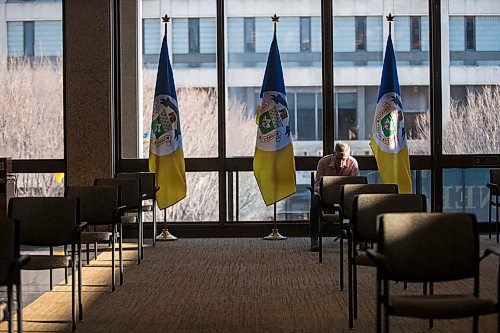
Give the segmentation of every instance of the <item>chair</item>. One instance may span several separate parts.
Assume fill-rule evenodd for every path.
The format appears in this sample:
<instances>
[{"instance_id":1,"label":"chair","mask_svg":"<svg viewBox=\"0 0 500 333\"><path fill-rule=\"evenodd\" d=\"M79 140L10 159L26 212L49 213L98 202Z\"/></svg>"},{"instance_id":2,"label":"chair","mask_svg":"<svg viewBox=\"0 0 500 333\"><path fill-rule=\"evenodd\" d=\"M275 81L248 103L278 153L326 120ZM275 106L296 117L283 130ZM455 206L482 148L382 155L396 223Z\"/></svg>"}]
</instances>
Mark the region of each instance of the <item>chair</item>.
<instances>
[{"instance_id":1,"label":"chair","mask_svg":"<svg viewBox=\"0 0 500 333\"><path fill-rule=\"evenodd\" d=\"M319 243L320 247L319 254L319 262L322 263L322 225L325 224L334 225L338 226L340 242L340 258L341 262L340 285L340 290L343 290L343 236L344 232L341 217L342 209L340 205L340 194L341 186L347 184L367 184L367 178L362 176L323 176L320 181L320 186L321 208L322 212L320 216L319 231Z\"/></svg>"},{"instance_id":2,"label":"chair","mask_svg":"<svg viewBox=\"0 0 500 333\"><path fill-rule=\"evenodd\" d=\"M140 194L140 179L136 178L98 178L94 180L94 186L114 186L120 188L121 201L120 204L125 206L125 213L133 214L135 215L127 215L122 217L122 223L134 223L137 219L138 223L138 265L143 257L143 235L142 210L142 202L145 196Z\"/></svg>"},{"instance_id":3,"label":"chair","mask_svg":"<svg viewBox=\"0 0 500 333\"><path fill-rule=\"evenodd\" d=\"M376 267L376 263L368 257L366 250L368 244L372 244L377 242L377 215L390 212L426 212L426 200L424 195L418 194L361 194L355 196L353 202L353 211L349 229L348 244L349 308L349 328L353 329L353 318L357 318L357 266L365 266ZM360 246L364 244L364 248Z\"/></svg>"},{"instance_id":4,"label":"chair","mask_svg":"<svg viewBox=\"0 0 500 333\"><path fill-rule=\"evenodd\" d=\"M495 231L496 233L496 241L499 242L499 232L498 225L500 221L499 218L499 211L500 203L499 205L500 187L500 169L491 169L490 172L490 182L487 183L487 188L488 186L490 192L489 199L489 237L491 240L491 234L492 212L492 207L496 207ZM492 198L495 197L495 200Z\"/></svg>"},{"instance_id":5,"label":"chair","mask_svg":"<svg viewBox=\"0 0 500 333\"><path fill-rule=\"evenodd\" d=\"M87 227L94 226L94 231L84 231L81 235L81 244L87 244L87 265L89 262L89 253L88 244L94 244L95 248L95 256L97 259L97 243L111 243L112 251L112 278L112 291L115 291L115 246L118 236L119 240L119 261L120 285L123 285L122 233L121 216L126 206L119 206L120 198L120 189L115 186L70 186L66 188L65 196L72 198L79 198L80 202L80 220L87 222ZM110 231L104 230L96 231L96 226L110 226Z\"/></svg>"},{"instance_id":6,"label":"chair","mask_svg":"<svg viewBox=\"0 0 500 333\"><path fill-rule=\"evenodd\" d=\"M145 195L144 201L152 201L150 205L143 201L142 212L152 211L153 219L153 237L152 235L153 247L156 243L157 229L156 206L156 194L160 187L156 186L155 173L149 172L125 172L121 173L117 173L116 176L118 178L140 178L140 193Z\"/></svg>"},{"instance_id":7,"label":"chair","mask_svg":"<svg viewBox=\"0 0 500 333\"><path fill-rule=\"evenodd\" d=\"M21 279L20 268L26 264L29 260L29 256L20 256L19 235L19 222L8 218L6 221L0 224L0 285L7 286L7 301L8 323L8 329L9 333L13 332L13 303L14 301L13 288L16 287L17 307L17 331L22 333L22 304Z\"/></svg>"},{"instance_id":8,"label":"chair","mask_svg":"<svg viewBox=\"0 0 500 333\"><path fill-rule=\"evenodd\" d=\"M85 227L87 223L80 223L79 200L74 198L56 197L27 197L23 198L11 198L9 202L9 217L20 221L20 245L49 247L71 245L71 256L63 255L30 255L30 261L21 269L28 270L44 270L71 267L72 281L72 330L76 330L76 279L75 272L77 266L78 272L78 291L79 319L83 321L83 310L81 288L82 283L81 266L81 247L80 238L81 232Z\"/></svg>"},{"instance_id":9,"label":"chair","mask_svg":"<svg viewBox=\"0 0 500 333\"><path fill-rule=\"evenodd\" d=\"M478 316L500 312L499 302L479 297L479 285L480 261L490 254L500 255L499 249L489 250L480 258L479 250L480 244L476 219L474 215L461 213L390 213L379 216L378 251L368 250L369 256L377 262L377 332L381 332L381 310L383 305L385 333L389 331L389 315L427 319L452 319L473 317L473 332L478 332ZM473 278L472 293L451 294L392 295L389 286L389 281L402 281L428 283L452 281ZM500 285L497 279L497 292Z\"/></svg>"}]
</instances>

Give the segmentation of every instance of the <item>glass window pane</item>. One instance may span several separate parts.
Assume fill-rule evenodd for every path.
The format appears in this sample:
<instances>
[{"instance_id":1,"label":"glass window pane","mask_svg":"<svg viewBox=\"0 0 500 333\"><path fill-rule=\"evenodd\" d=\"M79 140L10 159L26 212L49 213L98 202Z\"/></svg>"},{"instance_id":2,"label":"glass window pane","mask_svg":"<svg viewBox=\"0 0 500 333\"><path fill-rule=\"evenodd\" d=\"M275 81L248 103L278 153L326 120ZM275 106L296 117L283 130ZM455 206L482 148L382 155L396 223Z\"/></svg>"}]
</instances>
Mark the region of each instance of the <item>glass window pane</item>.
<instances>
[{"instance_id":1,"label":"glass window pane","mask_svg":"<svg viewBox=\"0 0 500 333\"><path fill-rule=\"evenodd\" d=\"M206 157L216 157L218 152L217 80L216 61L216 1L209 2L200 0L190 1L190 6L176 6L175 11L167 13L172 17L167 27L167 35L170 57L177 94L178 105L183 139L183 149L185 158ZM143 39L142 90L142 101L137 103L143 107L136 118L138 133L122 130L122 157L127 158L148 158L150 131L159 55L165 27L154 7L144 5L142 13L143 30L142 35ZM122 115L122 128L130 125ZM165 1L166 5L172 5L173 1Z\"/></svg>"},{"instance_id":2,"label":"glass window pane","mask_svg":"<svg viewBox=\"0 0 500 333\"><path fill-rule=\"evenodd\" d=\"M382 72L382 66L388 34L387 9L382 2L374 0L364 1L362 6L351 7L348 2L335 0L333 21L334 45L333 53L334 61L334 82L335 100L334 139L346 141L351 146L354 154L373 155L369 142L373 129L373 124ZM392 27L392 39L396 55L397 67L409 150L411 155L430 155L430 135L429 108L430 102L428 32L429 34L428 2L415 3L400 2L393 5L391 12L395 17ZM351 102L346 104L345 98L349 98Z\"/></svg>"},{"instance_id":3,"label":"glass window pane","mask_svg":"<svg viewBox=\"0 0 500 333\"><path fill-rule=\"evenodd\" d=\"M233 172L228 174L228 201L230 202L228 206L228 221L246 222L261 221L272 221L274 212L273 205L266 206L263 200L253 174L253 172ZM277 221L300 220L308 221L309 217L310 197L310 192L307 188L311 182L311 171L301 171L296 173L297 185L297 192L293 195L281 201L276 204L276 217Z\"/></svg>"},{"instance_id":4,"label":"glass window pane","mask_svg":"<svg viewBox=\"0 0 500 333\"><path fill-rule=\"evenodd\" d=\"M64 174L44 173L14 173L15 185L15 192L16 196L21 197L60 197L64 196Z\"/></svg>"},{"instance_id":5,"label":"glass window pane","mask_svg":"<svg viewBox=\"0 0 500 333\"><path fill-rule=\"evenodd\" d=\"M443 154L500 154L500 146L499 125L500 121L500 97L498 67L500 63L500 45L497 37L500 33L500 5L496 3L490 6L482 5L471 7L464 4L458 4L454 5L453 15L449 15L449 21L443 20L442 30L448 32L449 38L442 39L442 43L449 43L449 57L443 56L442 62L443 74L443 106L442 110Z\"/></svg>"},{"instance_id":6,"label":"glass window pane","mask_svg":"<svg viewBox=\"0 0 500 333\"><path fill-rule=\"evenodd\" d=\"M443 171L443 212L459 212L475 214L478 222L483 222L488 221L488 211L489 189L485 186L489 179L489 169L448 169Z\"/></svg>"},{"instance_id":7,"label":"glass window pane","mask_svg":"<svg viewBox=\"0 0 500 333\"><path fill-rule=\"evenodd\" d=\"M64 159L63 102L62 19L62 2L51 3L49 7L59 9L48 11L44 16L44 20L33 21L34 15L42 5L35 2L26 3L14 3L4 6L4 19L14 17L25 18L25 20L7 21L6 26L5 43L0 51L2 55L0 59L0 155L17 159Z\"/></svg>"},{"instance_id":8,"label":"glass window pane","mask_svg":"<svg viewBox=\"0 0 500 333\"><path fill-rule=\"evenodd\" d=\"M287 96L287 103L295 155L317 155L321 150L321 136L322 102L316 103L316 96L322 91L321 44L321 2L317 0L286 6L287 1L273 0L265 3L268 8L281 8L278 14L280 18L277 24L277 40L280 53ZM237 156L253 156L257 131L255 116L264 76L265 67L273 36L273 24L269 14L262 10L260 1L252 0L243 2L238 0L225 0L227 20L227 43L226 47L228 63L227 74L228 100L226 111L226 152L228 157ZM246 42L250 36L250 28L254 28L255 50L246 46Z\"/></svg>"},{"instance_id":9,"label":"glass window pane","mask_svg":"<svg viewBox=\"0 0 500 333\"><path fill-rule=\"evenodd\" d=\"M217 172L186 172L187 193L186 198L174 205L166 209L166 213L167 223L172 221L179 222L206 222L210 221L215 222L219 220L219 184ZM163 221L163 212L157 212L158 221Z\"/></svg>"}]
</instances>

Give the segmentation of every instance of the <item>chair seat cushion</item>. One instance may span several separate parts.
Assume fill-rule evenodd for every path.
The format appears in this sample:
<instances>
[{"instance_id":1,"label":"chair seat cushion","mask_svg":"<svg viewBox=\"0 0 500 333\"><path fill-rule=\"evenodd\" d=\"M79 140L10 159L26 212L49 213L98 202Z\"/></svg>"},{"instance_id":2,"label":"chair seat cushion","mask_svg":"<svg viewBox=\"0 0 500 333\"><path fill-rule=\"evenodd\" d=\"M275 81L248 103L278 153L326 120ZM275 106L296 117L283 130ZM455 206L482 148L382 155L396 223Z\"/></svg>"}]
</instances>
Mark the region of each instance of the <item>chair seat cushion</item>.
<instances>
[{"instance_id":1,"label":"chair seat cushion","mask_svg":"<svg viewBox=\"0 0 500 333\"><path fill-rule=\"evenodd\" d=\"M58 255L51 256L49 255L31 255L28 263L21 268L24 270L40 270L62 268L69 267L71 258L70 256Z\"/></svg>"},{"instance_id":2,"label":"chair seat cushion","mask_svg":"<svg viewBox=\"0 0 500 333\"><path fill-rule=\"evenodd\" d=\"M370 258L366 252L362 251L361 250L354 258L354 263L357 265L365 266L376 267L376 263Z\"/></svg>"},{"instance_id":3,"label":"chair seat cushion","mask_svg":"<svg viewBox=\"0 0 500 333\"><path fill-rule=\"evenodd\" d=\"M477 315L496 313L496 306L494 301L486 299L477 298L472 295L414 295L412 296L391 296L389 300L389 310L392 315L399 316L406 316L426 319L430 318L435 319L450 319L467 317Z\"/></svg>"},{"instance_id":4,"label":"chair seat cushion","mask_svg":"<svg viewBox=\"0 0 500 333\"><path fill-rule=\"evenodd\" d=\"M111 232L103 231L99 231L101 232L82 232L81 235L81 243L84 244L100 242L106 242L110 240L111 236Z\"/></svg>"},{"instance_id":5,"label":"chair seat cushion","mask_svg":"<svg viewBox=\"0 0 500 333\"><path fill-rule=\"evenodd\" d=\"M133 215L124 215L126 216L122 216L121 219L122 223L136 223L137 221L137 216Z\"/></svg>"}]
</instances>

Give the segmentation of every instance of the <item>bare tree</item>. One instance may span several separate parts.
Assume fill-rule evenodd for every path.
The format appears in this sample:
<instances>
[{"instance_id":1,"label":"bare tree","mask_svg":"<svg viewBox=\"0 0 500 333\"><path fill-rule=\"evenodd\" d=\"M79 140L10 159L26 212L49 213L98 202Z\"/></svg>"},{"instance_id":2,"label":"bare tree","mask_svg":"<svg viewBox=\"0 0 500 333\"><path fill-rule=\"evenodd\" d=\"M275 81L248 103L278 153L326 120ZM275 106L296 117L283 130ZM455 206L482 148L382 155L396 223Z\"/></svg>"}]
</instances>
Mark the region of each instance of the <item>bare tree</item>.
<instances>
[{"instance_id":1,"label":"bare tree","mask_svg":"<svg viewBox=\"0 0 500 333\"><path fill-rule=\"evenodd\" d=\"M63 158L63 118L62 95L62 68L58 62L51 62L47 59L42 59L35 62L24 58L10 58L8 63L0 63L0 108L2 112L0 119L0 149L1 155L19 159L46 159ZM62 185L57 183L53 174L19 174L17 178L18 184L18 196L43 196L62 195Z\"/></svg>"},{"instance_id":2,"label":"bare tree","mask_svg":"<svg viewBox=\"0 0 500 333\"><path fill-rule=\"evenodd\" d=\"M444 127L443 136L443 153L448 154L500 154L500 86L484 86L481 92L467 91L465 103L460 104L456 101L452 100L450 107L450 116Z\"/></svg>"},{"instance_id":3,"label":"bare tree","mask_svg":"<svg viewBox=\"0 0 500 333\"><path fill-rule=\"evenodd\" d=\"M218 122L217 93L214 88L178 88L177 92L181 126L183 135L183 149L185 157L217 157L218 151ZM167 209L167 221L219 221L219 174L215 172L197 172L195 173L187 173L187 197L180 202ZM252 155L255 144L256 128L255 119L245 116L246 104L234 100L229 100L226 115L226 133L228 137L238 137L238 141L228 141L226 148L227 154L231 156ZM239 200L240 212L248 218L259 216L263 218L262 213L255 209L259 204L260 195L253 178L240 175L240 194L232 200ZM149 131L153 106L154 88L154 77L155 71L144 71L144 130Z\"/></svg>"}]
</instances>

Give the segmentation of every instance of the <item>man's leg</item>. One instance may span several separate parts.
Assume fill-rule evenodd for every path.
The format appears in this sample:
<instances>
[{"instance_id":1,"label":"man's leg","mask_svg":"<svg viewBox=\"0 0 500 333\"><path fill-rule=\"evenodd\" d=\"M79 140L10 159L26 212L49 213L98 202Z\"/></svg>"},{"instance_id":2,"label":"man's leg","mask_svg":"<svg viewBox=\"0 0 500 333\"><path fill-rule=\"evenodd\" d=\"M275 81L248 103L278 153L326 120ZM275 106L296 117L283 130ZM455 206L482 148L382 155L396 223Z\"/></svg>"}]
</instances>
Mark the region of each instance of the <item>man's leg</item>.
<instances>
[{"instance_id":1,"label":"man's leg","mask_svg":"<svg viewBox=\"0 0 500 333\"><path fill-rule=\"evenodd\" d=\"M310 227L311 247L311 251L319 251L319 244L318 240L319 232L319 221L321 210L321 200L319 195L314 194L311 200L310 217Z\"/></svg>"}]
</instances>

